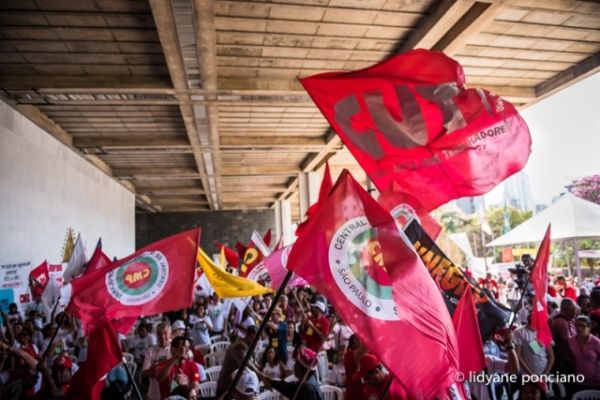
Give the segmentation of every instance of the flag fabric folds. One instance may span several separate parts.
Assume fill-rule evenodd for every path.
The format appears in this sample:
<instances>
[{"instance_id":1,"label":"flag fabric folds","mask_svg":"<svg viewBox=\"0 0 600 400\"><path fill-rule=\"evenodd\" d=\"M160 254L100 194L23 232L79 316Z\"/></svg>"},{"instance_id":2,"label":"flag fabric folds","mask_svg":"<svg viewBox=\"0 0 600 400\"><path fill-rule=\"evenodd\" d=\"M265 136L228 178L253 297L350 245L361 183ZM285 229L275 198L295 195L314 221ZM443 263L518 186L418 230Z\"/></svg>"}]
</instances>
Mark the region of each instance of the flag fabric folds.
<instances>
[{"instance_id":1,"label":"flag fabric folds","mask_svg":"<svg viewBox=\"0 0 600 400\"><path fill-rule=\"evenodd\" d=\"M35 296L41 296L50 279L49 272L49 265L46 259L29 273L29 280L32 293Z\"/></svg>"},{"instance_id":2,"label":"flag fabric folds","mask_svg":"<svg viewBox=\"0 0 600 400\"><path fill-rule=\"evenodd\" d=\"M391 215L374 200L351 176L348 171L343 171L329 196L292 248L288 266L329 299L344 320L373 354L377 356L397 378L410 399L430 399L443 392L453 383L458 366L454 328L439 291L417 255L398 229Z\"/></svg>"},{"instance_id":3,"label":"flag fabric folds","mask_svg":"<svg viewBox=\"0 0 600 400\"><path fill-rule=\"evenodd\" d=\"M197 254L197 259L200 266L201 266L206 277L212 288L220 298L231 298L253 296L261 295L268 293L272 293L272 290L264 287L252 280L239 276L233 275L216 265L212 260L202 249L198 249Z\"/></svg>"},{"instance_id":4,"label":"flag fabric folds","mask_svg":"<svg viewBox=\"0 0 600 400\"><path fill-rule=\"evenodd\" d=\"M550 256L551 236L551 228L549 224L539 250L530 274L530 280L535 293L531 313L531 328L536 331L539 342L546 346L552 344L552 334L548 322L548 308L546 298L548 287L548 265Z\"/></svg>"},{"instance_id":5,"label":"flag fabric folds","mask_svg":"<svg viewBox=\"0 0 600 400\"><path fill-rule=\"evenodd\" d=\"M96 270L98 270L112 263L111 259L102 251L102 244L101 239L99 239L96 247L90 259L85 266L84 274L87 274Z\"/></svg>"},{"instance_id":6,"label":"flag fabric folds","mask_svg":"<svg viewBox=\"0 0 600 400\"><path fill-rule=\"evenodd\" d=\"M239 267L239 263L240 259L237 253L230 248L218 241L216 241L216 246L219 250L219 251L223 250L228 264L237 269Z\"/></svg>"},{"instance_id":7,"label":"flag fabric folds","mask_svg":"<svg viewBox=\"0 0 600 400\"><path fill-rule=\"evenodd\" d=\"M479 328L476 309L470 287L468 287L463 293L454 313L452 320L456 332L459 354L459 369L465 376L469 376L469 372L477 372L481 371L486 367L482 341Z\"/></svg>"},{"instance_id":8,"label":"flag fabric folds","mask_svg":"<svg viewBox=\"0 0 600 400\"><path fill-rule=\"evenodd\" d=\"M89 334L88 339L88 353L87 360L79 370L73 375L73 381L67 392L66 399L71 400L87 399L94 400L99 400L104 383L104 378L122 359L122 353L113 327L111 321L106 321Z\"/></svg>"},{"instance_id":9,"label":"flag fabric folds","mask_svg":"<svg viewBox=\"0 0 600 400\"><path fill-rule=\"evenodd\" d=\"M287 263L290 251L291 251L292 245L276 250L267 257L265 258L263 262L271 279L271 288L277 289L280 287L288 271L287 268ZM307 286L308 284L306 281L296 274L294 274L287 286L292 287Z\"/></svg>"},{"instance_id":10,"label":"flag fabric folds","mask_svg":"<svg viewBox=\"0 0 600 400\"><path fill-rule=\"evenodd\" d=\"M85 332L90 332L106 320L114 320L153 314L190 307L193 300L196 254L200 236L200 229L193 229L166 238L146 246L133 254L101 269L92 272L72 281L70 287L70 302L66 311L82 320ZM62 291L68 295L69 288Z\"/></svg>"},{"instance_id":11,"label":"flag fabric folds","mask_svg":"<svg viewBox=\"0 0 600 400\"><path fill-rule=\"evenodd\" d=\"M459 63L440 52L418 49L392 57L368 68L350 72L334 72L319 74L301 79L301 83L339 136L380 191L384 193L394 181L401 185L404 191L421 199L424 208L429 211L453 199L484 194L506 178L524 167L531 151L531 138L526 124L512 104L483 89L466 88L463 70Z\"/></svg>"},{"instance_id":12,"label":"flag fabric folds","mask_svg":"<svg viewBox=\"0 0 600 400\"><path fill-rule=\"evenodd\" d=\"M377 201L392 214L399 228L403 230L413 219L417 219L429 236L435 240L443 228L437 222L424 208L419 200L413 196L402 191L400 187L396 183L392 183L386 192L381 194Z\"/></svg>"}]
</instances>

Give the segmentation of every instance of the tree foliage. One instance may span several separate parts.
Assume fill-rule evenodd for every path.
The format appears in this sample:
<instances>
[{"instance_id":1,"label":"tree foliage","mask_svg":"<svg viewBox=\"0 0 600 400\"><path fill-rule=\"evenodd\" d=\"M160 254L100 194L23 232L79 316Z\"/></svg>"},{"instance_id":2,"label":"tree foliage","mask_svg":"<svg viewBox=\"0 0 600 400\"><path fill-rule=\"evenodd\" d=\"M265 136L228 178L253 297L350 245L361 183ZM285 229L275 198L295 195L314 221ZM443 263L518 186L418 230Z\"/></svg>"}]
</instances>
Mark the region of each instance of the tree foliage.
<instances>
[{"instance_id":1,"label":"tree foliage","mask_svg":"<svg viewBox=\"0 0 600 400\"><path fill-rule=\"evenodd\" d=\"M592 175L574 181L572 185L572 193L579 197L595 203L600 205L600 175Z\"/></svg>"}]
</instances>

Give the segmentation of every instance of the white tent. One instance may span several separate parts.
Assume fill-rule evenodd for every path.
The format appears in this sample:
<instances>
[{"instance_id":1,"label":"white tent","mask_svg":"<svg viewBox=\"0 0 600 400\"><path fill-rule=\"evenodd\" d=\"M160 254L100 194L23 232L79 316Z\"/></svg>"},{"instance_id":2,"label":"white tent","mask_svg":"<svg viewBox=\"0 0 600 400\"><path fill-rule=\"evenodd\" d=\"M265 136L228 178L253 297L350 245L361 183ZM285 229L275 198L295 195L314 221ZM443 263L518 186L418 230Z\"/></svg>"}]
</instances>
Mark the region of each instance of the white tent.
<instances>
[{"instance_id":1,"label":"white tent","mask_svg":"<svg viewBox=\"0 0 600 400\"><path fill-rule=\"evenodd\" d=\"M600 205L580 198L569 193L558 201L505 234L486 244L487 247L500 246L507 246L525 243L541 242L548 224L551 224L551 239L573 239L576 255L578 250L578 244L576 239L588 237L600 237ZM579 261L579 256L576 261L579 278L581 281Z\"/></svg>"}]
</instances>

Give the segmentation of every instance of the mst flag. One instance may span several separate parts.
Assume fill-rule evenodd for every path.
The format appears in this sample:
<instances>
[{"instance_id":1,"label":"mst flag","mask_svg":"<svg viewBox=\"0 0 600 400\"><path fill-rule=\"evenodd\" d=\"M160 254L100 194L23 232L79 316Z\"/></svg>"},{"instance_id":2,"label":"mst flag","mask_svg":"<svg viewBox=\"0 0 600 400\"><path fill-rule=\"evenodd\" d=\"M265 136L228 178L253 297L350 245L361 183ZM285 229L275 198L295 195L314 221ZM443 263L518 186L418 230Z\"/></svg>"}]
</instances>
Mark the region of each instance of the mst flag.
<instances>
[{"instance_id":1,"label":"mst flag","mask_svg":"<svg viewBox=\"0 0 600 400\"><path fill-rule=\"evenodd\" d=\"M393 182L385 193L381 193L377 201L392 214L400 230L403 230L414 218L421 224L428 234L435 240L441 231L441 226L428 213L423 207L420 201L410 194L403 192L397 183Z\"/></svg>"},{"instance_id":2,"label":"mst flag","mask_svg":"<svg viewBox=\"0 0 600 400\"><path fill-rule=\"evenodd\" d=\"M212 288L220 298L231 298L253 296L261 295L268 293L272 293L272 290L264 287L252 280L242 277L230 274L222 268L216 265L212 260L202 249L198 249L197 258L199 264Z\"/></svg>"},{"instance_id":3,"label":"mst flag","mask_svg":"<svg viewBox=\"0 0 600 400\"><path fill-rule=\"evenodd\" d=\"M439 247L427 234L417 221L413 220L404 230L406 235L419 255L434 281L438 282L450 314L453 315L463 292L468 286L475 290L479 324L482 338L486 340L493 332L505 325L508 320L510 311L502 307L486 294L472 277L467 276L460 267L453 263ZM467 281L469 286L463 284Z\"/></svg>"},{"instance_id":4,"label":"mst flag","mask_svg":"<svg viewBox=\"0 0 600 400\"><path fill-rule=\"evenodd\" d=\"M430 399L441 393L453 383L458 364L454 328L439 291L417 255L398 229L391 215L374 200L351 176L348 171L343 171L327 199L293 246L287 267L302 277L328 298L339 312L342 318L360 338L370 352L377 356L395 376L411 399Z\"/></svg>"},{"instance_id":5,"label":"mst flag","mask_svg":"<svg viewBox=\"0 0 600 400\"><path fill-rule=\"evenodd\" d=\"M331 125L380 191L384 193L394 180L407 192L420 199L425 209L429 211L453 199L486 193L507 177L522 169L529 158L531 141L527 125L511 104L482 89L466 89L464 74L460 64L440 52L419 49L395 56L366 69L350 72L334 72L320 74L301 79L302 84Z\"/></svg>"},{"instance_id":6,"label":"mst flag","mask_svg":"<svg viewBox=\"0 0 600 400\"><path fill-rule=\"evenodd\" d=\"M453 324L455 328L457 338L459 354L459 369L465 376L469 376L469 372L477 372L481 371L486 367L482 341L478 324L477 314L470 286L463 293L452 319Z\"/></svg>"},{"instance_id":7,"label":"mst flag","mask_svg":"<svg viewBox=\"0 0 600 400\"><path fill-rule=\"evenodd\" d=\"M86 332L90 332L104 321L153 314L190 307L193 299L193 294L197 248L200 236L200 229L193 229L166 238L145 247L130 256L71 281L71 300L67 309L69 313L81 319Z\"/></svg>"},{"instance_id":8,"label":"mst flag","mask_svg":"<svg viewBox=\"0 0 600 400\"><path fill-rule=\"evenodd\" d=\"M539 249L538 253L531 271L530 280L535 293L534 299L531 312L531 327L536 331L538 340L546 346L552 344L552 335L548 323L548 310L546 298L548 287L548 273L547 273L550 254L551 236L551 227L549 225Z\"/></svg>"}]
</instances>

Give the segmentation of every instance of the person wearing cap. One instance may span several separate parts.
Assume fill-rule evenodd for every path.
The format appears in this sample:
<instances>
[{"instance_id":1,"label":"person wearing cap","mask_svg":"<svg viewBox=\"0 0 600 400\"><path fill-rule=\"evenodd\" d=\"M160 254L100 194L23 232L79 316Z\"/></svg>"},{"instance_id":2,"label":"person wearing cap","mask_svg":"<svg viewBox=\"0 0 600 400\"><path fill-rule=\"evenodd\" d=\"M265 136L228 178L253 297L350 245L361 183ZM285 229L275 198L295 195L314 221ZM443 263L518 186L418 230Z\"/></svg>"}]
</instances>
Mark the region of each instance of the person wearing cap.
<instances>
[{"instance_id":1,"label":"person wearing cap","mask_svg":"<svg viewBox=\"0 0 600 400\"><path fill-rule=\"evenodd\" d=\"M172 323L171 328L172 336L173 338L181 336L183 336L185 332L186 327L184 322L181 320L176 320L176 321Z\"/></svg>"},{"instance_id":2,"label":"person wearing cap","mask_svg":"<svg viewBox=\"0 0 600 400\"><path fill-rule=\"evenodd\" d=\"M157 334L158 344L154 346L149 347L146 352L142 366L142 378L149 378L149 385L146 400L160 400L160 387L158 381L156 380L157 368L160 362L168 359L171 354L171 327L166 323L159 323L156 330Z\"/></svg>"},{"instance_id":3,"label":"person wearing cap","mask_svg":"<svg viewBox=\"0 0 600 400\"><path fill-rule=\"evenodd\" d=\"M302 346L298 348L296 359L294 366L294 374L298 381L296 382L289 382L272 379L265 375L259 372L258 375L259 379L262 380L267 388L273 388L289 399L295 398L305 400L323 400L324 398L320 389L320 385L316 377L315 370L317 353L306 347Z\"/></svg>"},{"instance_id":4,"label":"person wearing cap","mask_svg":"<svg viewBox=\"0 0 600 400\"><path fill-rule=\"evenodd\" d=\"M195 389L199 389L200 378L200 374L196 363L188 358L190 343L189 339L182 336L178 336L171 341L171 357L158 365L156 369L156 378L159 382L161 399L169 396L173 388L179 385L192 385Z\"/></svg>"},{"instance_id":5,"label":"person wearing cap","mask_svg":"<svg viewBox=\"0 0 600 400\"><path fill-rule=\"evenodd\" d=\"M353 378L361 382L362 387L361 389L362 399L369 400L378 400L384 398L383 395L387 390L386 400L403 400L409 398L408 395L402 387L398 380L393 379L393 375L386 371L378 359L373 354L367 353L361 356L359 360L359 370L354 374Z\"/></svg>"},{"instance_id":6,"label":"person wearing cap","mask_svg":"<svg viewBox=\"0 0 600 400\"><path fill-rule=\"evenodd\" d=\"M316 301L311 306L311 312L307 319L304 322L300 337L308 348L315 352L319 352L329 333L330 327L330 320L325 316L326 308L325 304L321 301Z\"/></svg>"},{"instance_id":7,"label":"person wearing cap","mask_svg":"<svg viewBox=\"0 0 600 400\"><path fill-rule=\"evenodd\" d=\"M259 384L259 380L257 374L247 368L245 368L243 372L232 393L234 400L258 400ZM234 370L231 376L232 381L239 370Z\"/></svg>"},{"instance_id":8,"label":"person wearing cap","mask_svg":"<svg viewBox=\"0 0 600 400\"><path fill-rule=\"evenodd\" d=\"M247 328L246 334L244 338L239 338L227 348L222 366L217 383L217 392L216 396L218 397L227 392L232 382L231 373L240 367L245 356L258 330L256 326L252 325Z\"/></svg>"},{"instance_id":9,"label":"person wearing cap","mask_svg":"<svg viewBox=\"0 0 600 400\"><path fill-rule=\"evenodd\" d=\"M287 361L288 356L287 351L287 336L288 324L284 321L283 310L279 307L276 306L271 316L271 321L267 323L266 330L269 340L269 345L276 350L278 359L285 364Z\"/></svg>"}]
</instances>

